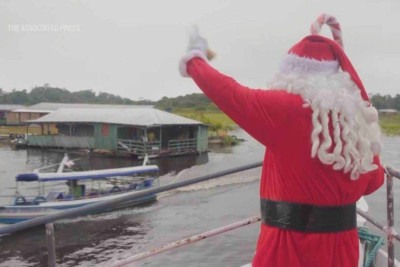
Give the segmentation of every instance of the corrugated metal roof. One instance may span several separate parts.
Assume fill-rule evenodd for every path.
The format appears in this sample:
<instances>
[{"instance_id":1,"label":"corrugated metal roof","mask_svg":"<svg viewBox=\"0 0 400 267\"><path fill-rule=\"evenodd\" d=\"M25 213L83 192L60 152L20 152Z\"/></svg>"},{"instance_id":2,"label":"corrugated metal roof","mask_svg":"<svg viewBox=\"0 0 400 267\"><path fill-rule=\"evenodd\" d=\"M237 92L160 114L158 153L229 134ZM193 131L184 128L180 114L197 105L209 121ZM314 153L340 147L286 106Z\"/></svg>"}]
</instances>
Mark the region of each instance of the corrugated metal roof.
<instances>
[{"instance_id":1,"label":"corrugated metal roof","mask_svg":"<svg viewBox=\"0 0 400 267\"><path fill-rule=\"evenodd\" d=\"M6 111L10 111L16 109L21 109L26 108L26 107L22 105L4 104L0 104L0 110Z\"/></svg>"},{"instance_id":2,"label":"corrugated metal roof","mask_svg":"<svg viewBox=\"0 0 400 267\"><path fill-rule=\"evenodd\" d=\"M379 109L378 112L389 113L399 113L399 111L395 109Z\"/></svg>"},{"instance_id":3,"label":"corrugated metal roof","mask_svg":"<svg viewBox=\"0 0 400 267\"><path fill-rule=\"evenodd\" d=\"M75 108L77 109L68 108L66 109L59 109L38 119L29 121L27 122L40 123L52 122L57 123L66 123L70 122L75 123L103 123L118 124L142 126L165 125L183 125L204 124L198 121L190 119L170 113L152 108L137 108L133 109L129 108L113 108L103 109Z\"/></svg>"},{"instance_id":4,"label":"corrugated metal roof","mask_svg":"<svg viewBox=\"0 0 400 267\"><path fill-rule=\"evenodd\" d=\"M28 109L14 109L16 110L12 110L12 112L21 113L50 113L54 111L55 110L44 110L34 109L36 110Z\"/></svg>"},{"instance_id":5,"label":"corrugated metal roof","mask_svg":"<svg viewBox=\"0 0 400 267\"><path fill-rule=\"evenodd\" d=\"M114 105L96 104L92 104L72 103L51 103L43 102L30 106L29 109L42 110L56 110L62 108L139 108L137 107L144 108L150 108L153 106L149 105Z\"/></svg>"}]
</instances>

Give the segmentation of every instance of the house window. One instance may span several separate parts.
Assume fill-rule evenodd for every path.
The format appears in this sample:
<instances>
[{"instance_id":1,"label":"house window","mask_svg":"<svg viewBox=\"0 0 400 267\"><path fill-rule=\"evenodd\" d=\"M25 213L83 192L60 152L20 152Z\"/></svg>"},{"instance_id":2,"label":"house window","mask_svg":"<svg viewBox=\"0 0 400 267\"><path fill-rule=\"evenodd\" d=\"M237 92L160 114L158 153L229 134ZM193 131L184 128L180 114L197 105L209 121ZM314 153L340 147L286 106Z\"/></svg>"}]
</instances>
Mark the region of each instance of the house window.
<instances>
[{"instance_id":1,"label":"house window","mask_svg":"<svg viewBox=\"0 0 400 267\"><path fill-rule=\"evenodd\" d=\"M102 128L101 133L102 131L102 136L108 136L109 134L109 124L102 124Z\"/></svg>"}]
</instances>

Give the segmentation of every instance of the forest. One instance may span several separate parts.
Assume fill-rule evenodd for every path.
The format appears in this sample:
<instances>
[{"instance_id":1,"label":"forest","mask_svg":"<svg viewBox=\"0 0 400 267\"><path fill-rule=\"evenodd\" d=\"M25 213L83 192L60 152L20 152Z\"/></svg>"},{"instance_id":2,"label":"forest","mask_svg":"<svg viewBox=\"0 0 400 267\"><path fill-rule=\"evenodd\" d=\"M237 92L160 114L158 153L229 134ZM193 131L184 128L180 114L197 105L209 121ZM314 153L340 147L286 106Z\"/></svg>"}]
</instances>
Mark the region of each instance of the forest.
<instances>
[{"instance_id":1,"label":"forest","mask_svg":"<svg viewBox=\"0 0 400 267\"><path fill-rule=\"evenodd\" d=\"M71 92L66 89L53 87L45 83L45 85L35 87L28 92L27 90L14 90L7 92L0 88L0 104L16 104L30 106L41 102L64 103L115 104L123 104L127 105L131 104L140 105L152 105L159 109L171 112L188 109L201 112L204 111L216 112L220 110L202 93L195 93L183 96L173 97L164 97L157 101L145 100L133 100L112 94L104 92L97 93L90 89L75 92ZM395 109L400 111L400 93L394 96L377 94L371 96L371 101L377 109Z\"/></svg>"},{"instance_id":2,"label":"forest","mask_svg":"<svg viewBox=\"0 0 400 267\"><path fill-rule=\"evenodd\" d=\"M11 92L7 92L0 88L0 104L16 104L28 106L43 102L60 103L80 103L103 104L123 104L127 105L131 104L154 105L154 102L145 100L135 101L115 95L104 92L96 93L92 90L83 90L75 92L71 92L62 88L52 87L47 84L36 87L29 91L25 90L12 90Z\"/></svg>"}]
</instances>

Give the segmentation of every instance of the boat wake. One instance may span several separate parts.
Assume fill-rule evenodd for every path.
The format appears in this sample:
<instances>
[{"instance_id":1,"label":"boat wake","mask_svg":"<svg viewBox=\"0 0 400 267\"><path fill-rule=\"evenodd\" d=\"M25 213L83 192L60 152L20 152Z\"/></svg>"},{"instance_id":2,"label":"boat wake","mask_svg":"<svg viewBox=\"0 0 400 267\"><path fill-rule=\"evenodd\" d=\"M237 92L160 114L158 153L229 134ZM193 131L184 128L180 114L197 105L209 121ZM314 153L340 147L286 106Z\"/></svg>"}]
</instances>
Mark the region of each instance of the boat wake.
<instances>
[{"instance_id":1,"label":"boat wake","mask_svg":"<svg viewBox=\"0 0 400 267\"><path fill-rule=\"evenodd\" d=\"M12 257L0 263L0 267L7 267L12 266L27 267L36 266L39 264L35 262L27 262L23 261L22 257L16 256L17 257Z\"/></svg>"},{"instance_id":2,"label":"boat wake","mask_svg":"<svg viewBox=\"0 0 400 267\"><path fill-rule=\"evenodd\" d=\"M143 214L157 210L161 207L155 203L153 205L144 207L135 207L117 210L111 211L109 212L90 215L79 217L68 219L64 219L59 221L58 223L64 223L64 224L80 222L86 222L99 221L112 220L120 218L122 216L129 216Z\"/></svg>"},{"instance_id":3,"label":"boat wake","mask_svg":"<svg viewBox=\"0 0 400 267\"><path fill-rule=\"evenodd\" d=\"M179 192L190 192L203 190L207 190L218 187L252 182L260 179L261 167L253 169L225 176L218 179L214 179L184 187L179 188L174 190L168 191L158 195L158 199L169 196L175 194ZM179 173L176 177L170 182L173 183L197 177L200 173L204 173L204 166L194 166L184 170Z\"/></svg>"}]
</instances>

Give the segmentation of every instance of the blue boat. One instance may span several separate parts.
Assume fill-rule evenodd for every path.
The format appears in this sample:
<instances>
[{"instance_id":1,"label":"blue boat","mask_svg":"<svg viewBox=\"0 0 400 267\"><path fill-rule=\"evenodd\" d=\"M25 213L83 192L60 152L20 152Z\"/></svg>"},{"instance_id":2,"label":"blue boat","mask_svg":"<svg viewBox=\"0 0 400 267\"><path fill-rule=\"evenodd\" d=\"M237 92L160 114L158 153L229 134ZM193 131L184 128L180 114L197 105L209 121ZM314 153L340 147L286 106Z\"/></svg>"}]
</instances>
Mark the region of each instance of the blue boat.
<instances>
[{"instance_id":1,"label":"blue boat","mask_svg":"<svg viewBox=\"0 0 400 267\"><path fill-rule=\"evenodd\" d=\"M54 213L64 210L91 204L105 200L109 200L128 195L138 191L148 189L159 185L158 175L159 169L157 165L146 165L147 158L142 166L98 170L69 172L63 172L65 166L71 163L66 154L60 164L57 172L47 173L41 173L37 171L17 175L16 180L17 188L16 193L12 200L10 205L0 207L0 223L5 224L11 224ZM18 193L19 183L37 183L38 189L38 195L29 198ZM132 201L125 202L115 207L117 209L146 203L157 200L156 194L152 194L145 197ZM51 183L60 184L62 181L66 190L45 190L51 187ZM103 212L106 210L100 210L97 212Z\"/></svg>"}]
</instances>

